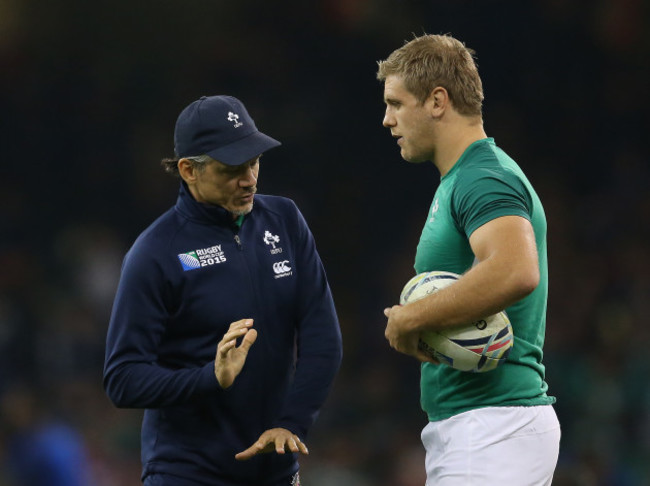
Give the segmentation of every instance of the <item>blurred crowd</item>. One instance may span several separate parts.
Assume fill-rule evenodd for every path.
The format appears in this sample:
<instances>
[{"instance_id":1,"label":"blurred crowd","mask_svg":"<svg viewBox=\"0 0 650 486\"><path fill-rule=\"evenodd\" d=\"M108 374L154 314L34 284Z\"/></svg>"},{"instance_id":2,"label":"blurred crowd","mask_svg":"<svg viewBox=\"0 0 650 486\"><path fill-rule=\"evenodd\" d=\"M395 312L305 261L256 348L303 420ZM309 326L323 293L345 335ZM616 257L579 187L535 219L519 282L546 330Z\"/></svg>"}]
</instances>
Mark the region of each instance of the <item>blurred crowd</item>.
<instances>
[{"instance_id":1,"label":"blurred crowd","mask_svg":"<svg viewBox=\"0 0 650 486\"><path fill-rule=\"evenodd\" d=\"M419 410L418 363L390 350L383 337L383 308L394 303L413 270L415 246L439 177L431 163L415 166L403 163L383 121L382 86L375 79L376 63L415 34L449 32L476 50L486 96L484 111L486 132L523 166L545 205L549 228L550 290L545 361L550 389L564 431L555 486L629 486L650 484L650 328L645 320L650 311L650 164L643 148L649 128L650 44L649 6L642 0L508 1L334 0L272 2L226 1L144 2L0 0L0 142L5 156L0 170L0 486L136 486L139 482L139 410L115 410L104 394L101 383L105 334L123 256L137 234L175 201L178 182L163 174L158 161L173 154L173 125L180 109L201 95L230 94L243 99L260 128L284 144L264 157L258 190L290 197L297 201L314 233L336 301L344 339L344 362L332 393L307 441L312 454L301 463L306 486L423 486L424 460L419 435L427 417Z\"/></svg>"}]
</instances>

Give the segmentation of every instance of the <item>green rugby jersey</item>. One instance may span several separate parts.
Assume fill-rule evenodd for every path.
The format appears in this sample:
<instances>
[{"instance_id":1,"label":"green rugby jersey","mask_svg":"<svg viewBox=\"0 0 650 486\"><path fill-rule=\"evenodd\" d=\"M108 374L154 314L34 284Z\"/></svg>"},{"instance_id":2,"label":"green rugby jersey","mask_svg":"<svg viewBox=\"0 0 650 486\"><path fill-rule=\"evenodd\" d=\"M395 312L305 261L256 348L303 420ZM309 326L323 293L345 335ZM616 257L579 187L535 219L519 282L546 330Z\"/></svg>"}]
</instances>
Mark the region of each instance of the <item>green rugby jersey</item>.
<instances>
[{"instance_id":1,"label":"green rugby jersey","mask_svg":"<svg viewBox=\"0 0 650 486\"><path fill-rule=\"evenodd\" d=\"M533 225L539 257L540 279L538 287L528 296L506 309L514 330L514 345L506 362L494 370L483 373L460 372L448 366L423 363L421 369L421 405L431 421L440 420L468 410L489 406L528 406L555 403L555 398L547 395L547 386L542 360L545 329L548 281L546 239L546 220L541 201L519 166L496 145L491 137L472 143L442 180L435 194L417 249L414 267L417 273L438 270L462 274L472 267L475 258L469 243L469 236L483 224L501 216L516 215L528 219Z\"/></svg>"}]
</instances>

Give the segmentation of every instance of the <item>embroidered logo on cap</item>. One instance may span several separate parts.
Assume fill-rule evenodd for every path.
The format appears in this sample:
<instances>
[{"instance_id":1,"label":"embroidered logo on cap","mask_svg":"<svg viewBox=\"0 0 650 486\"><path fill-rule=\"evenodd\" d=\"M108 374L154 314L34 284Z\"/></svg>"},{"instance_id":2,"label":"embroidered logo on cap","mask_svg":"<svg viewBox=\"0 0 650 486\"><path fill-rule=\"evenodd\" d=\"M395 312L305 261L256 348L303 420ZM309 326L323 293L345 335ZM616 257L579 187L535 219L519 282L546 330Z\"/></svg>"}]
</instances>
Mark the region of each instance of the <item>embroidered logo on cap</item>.
<instances>
[{"instance_id":1,"label":"embroidered logo on cap","mask_svg":"<svg viewBox=\"0 0 650 486\"><path fill-rule=\"evenodd\" d=\"M228 121L233 122L235 123L233 125L235 129L243 125L243 123L239 121L239 115L232 112L228 112L228 118L227 116Z\"/></svg>"}]
</instances>

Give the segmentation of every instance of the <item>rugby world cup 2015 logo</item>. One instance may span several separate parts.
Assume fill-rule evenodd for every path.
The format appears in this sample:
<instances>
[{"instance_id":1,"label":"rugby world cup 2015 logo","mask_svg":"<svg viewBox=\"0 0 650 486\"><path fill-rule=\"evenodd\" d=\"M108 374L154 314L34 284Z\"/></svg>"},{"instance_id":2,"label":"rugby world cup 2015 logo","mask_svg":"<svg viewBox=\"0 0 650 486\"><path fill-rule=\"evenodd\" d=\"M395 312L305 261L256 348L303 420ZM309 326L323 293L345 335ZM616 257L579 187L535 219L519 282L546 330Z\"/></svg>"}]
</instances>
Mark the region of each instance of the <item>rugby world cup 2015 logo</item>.
<instances>
[{"instance_id":1,"label":"rugby world cup 2015 logo","mask_svg":"<svg viewBox=\"0 0 650 486\"><path fill-rule=\"evenodd\" d=\"M197 256L195 251L191 251L191 252L179 254L178 255L179 260L182 266L184 271L196 269L201 267L200 262Z\"/></svg>"},{"instance_id":2,"label":"rugby world cup 2015 logo","mask_svg":"<svg viewBox=\"0 0 650 486\"><path fill-rule=\"evenodd\" d=\"M227 260L221 245L215 245L210 247L182 253L177 255L178 258L184 271L188 271L200 268L222 263Z\"/></svg>"}]
</instances>

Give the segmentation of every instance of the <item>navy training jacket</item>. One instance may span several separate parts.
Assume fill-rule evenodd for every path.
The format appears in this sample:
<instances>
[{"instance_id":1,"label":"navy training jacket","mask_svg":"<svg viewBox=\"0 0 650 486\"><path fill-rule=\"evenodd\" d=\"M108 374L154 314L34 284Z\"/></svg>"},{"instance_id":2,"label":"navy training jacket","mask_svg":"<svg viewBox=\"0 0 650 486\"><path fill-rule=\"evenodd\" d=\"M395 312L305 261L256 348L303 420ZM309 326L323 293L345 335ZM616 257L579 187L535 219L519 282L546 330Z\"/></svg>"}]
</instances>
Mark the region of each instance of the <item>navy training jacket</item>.
<instances>
[{"instance_id":1,"label":"navy training jacket","mask_svg":"<svg viewBox=\"0 0 650 486\"><path fill-rule=\"evenodd\" d=\"M239 227L223 208L196 203L183 182L177 203L139 236L124 259L108 331L103 385L116 407L144 408L141 445L143 467L142 478L153 473L162 473L217 486L271 484L298 471L296 454L263 454L243 463L235 460L233 455L251 446L267 428L283 427L304 438L325 400L342 358L341 334L329 286L312 234L294 202L284 197L256 195L252 212L244 217ZM230 388L221 390L214 373L215 348L232 322L252 317L258 336L249 353L244 368Z\"/></svg>"}]
</instances>

